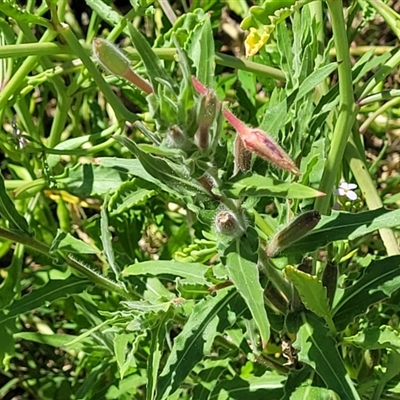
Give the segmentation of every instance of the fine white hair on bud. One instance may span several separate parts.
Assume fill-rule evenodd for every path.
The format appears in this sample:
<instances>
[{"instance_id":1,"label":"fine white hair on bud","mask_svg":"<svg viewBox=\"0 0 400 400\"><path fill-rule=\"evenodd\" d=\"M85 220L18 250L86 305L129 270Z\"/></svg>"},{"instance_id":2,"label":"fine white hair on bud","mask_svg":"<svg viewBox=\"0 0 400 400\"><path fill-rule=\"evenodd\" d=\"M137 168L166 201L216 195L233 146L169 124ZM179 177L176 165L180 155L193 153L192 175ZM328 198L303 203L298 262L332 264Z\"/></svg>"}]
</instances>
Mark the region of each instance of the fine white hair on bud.
<instances>
[{"instance_id":1,"label":"fine white hair on bud","mask_svg":"<svg viewBox=\"0 0 400 400\"><path fill-rule=\"evenodd\" d=\"M119 50L117 46L106 40L98 37L93 39L92 50L93 48L93 54L97 62L106 70L110 73L119 76L124 77L124 76L130 68L130 64L128 58Z\"/></svg>"},{"instance_id":2,"label":"fine white hair on bud","mask_svg":"<svg viewBox=\"0 0 400 400\"><path fill-rule=\"evenodd\" d=\"M243 224L240 223L237 216L231 211L227 210L222 210L217 213L215 220L215 227L218 233L229 237L234 238L240 237L244 233L244 229Z\"/></svg>"}]
</instances>

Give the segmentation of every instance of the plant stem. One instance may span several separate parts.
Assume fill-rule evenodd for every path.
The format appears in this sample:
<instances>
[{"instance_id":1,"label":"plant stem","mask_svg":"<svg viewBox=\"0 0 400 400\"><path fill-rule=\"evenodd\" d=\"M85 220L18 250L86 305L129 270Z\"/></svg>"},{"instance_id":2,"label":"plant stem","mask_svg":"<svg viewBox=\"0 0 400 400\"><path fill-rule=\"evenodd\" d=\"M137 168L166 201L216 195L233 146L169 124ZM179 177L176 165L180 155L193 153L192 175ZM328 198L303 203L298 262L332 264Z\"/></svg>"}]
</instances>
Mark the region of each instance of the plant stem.
<instances>
[{"instance_id":1,"label":"plant stem","mask_svg":"<svg viewBox=\"0 0 400 400\"><path fill-rule=\"evenodd\" d=\"M342 0L328 0L328 5L331 15L333 33L337 52L339 88L339 115L334 130L330 150L325 165L319 189L327 196L318 198L315 203L315 209L322 214L328 214L330 206L332 192L341 164L343 158L344 152L355 118L355 111L352 79L351 66L345 21L343 14L343 5Z\"/></svg>"},{"instance_id":2,"label":"plant stem","mask_svg":"<svg viewBox=\"0 0 400 400\"><path fill-rule=\"evenodd\" d=\"M365 199L368 207L371 210L382 208L383 204L379 195L376 189L376 186L369 173L362 156L352 136L346 146L345 156L348 163L360 188ZM389 256L400 254L399 247L395 234L390 228L381 228L379 232L387 252ZM353 134L358 135L358 131Z\"/></svg>"},{"instance_id":3,"label":"plant stem","mask_svg":"<svg viewBox=\"0 0 400 400\"><path fill-rule=\"evenodd\" d=\"M10 97L15 93L17 93L23 84L26 77L35 67L39 60L39 56L30 54L14 74L8 83L3 89L0 93L0 110L4 110ZM56 31L47 30L40 39L40 43L44 44L45 42L53 40L57 35ZM16 46L11 47L18 47L18 45L14 45ZM39 44L33 44L33 46L37 45Z\"/></svg>"},{"instance_id":4,"label":"plant stem","mask_svg":"<svg viewBox=\"0 0 400 400\"><path fill-rule=\"evenodd\" d=\"M63 54L77 55L83 60L81 56L72 48L54 43L39 43L35 44L29 43L25 43L20 45L5 45L0 48L0 58L17 57L21 57L35 55L51 55L53 56ZM285 83L285 75L281 70L258 63L216 52L215 59L216 64L236 69L248 71L260 75L272 78ZM173 60L176 53L176 49L172 48L152 49L157 56L164 60ZM130 48L125 50L131 60L140 60L140 57L136 49ZM88 55L91 50L91 46L78 44L82 52L83 48Z\"/></svg>"},{"instance_id":5,"label":"plant stem","mask_svg":"<svg viewBox=\"0 0 400 400\"><path fill-rule=\"evenodd\" d=\"M94 283L102 287L107 290L113 291L126 298L131 298L135 297L125 291L123 287L105 277L98 274L87 267L82 265L68 256L62 255L66 263L81 274L88 278ZM22 244L48 256L50 253L50 247L27 235L12 231L0 227L0 237Z\"/></svg>"},{"instance_id":6,"label":"plant stem","mask_svg":"<svg viewBox=\"0 0 400 400\"><path fill-rule=\"evenodd\" d=\"M370 124L378 117L383 114L387 110L391 108L400 103L400 98L396 97L389 101L384 104L380 107L367 118L363 123L359 129L359 132L362 134L366 132Z\"/></svg>"}]
</instances>

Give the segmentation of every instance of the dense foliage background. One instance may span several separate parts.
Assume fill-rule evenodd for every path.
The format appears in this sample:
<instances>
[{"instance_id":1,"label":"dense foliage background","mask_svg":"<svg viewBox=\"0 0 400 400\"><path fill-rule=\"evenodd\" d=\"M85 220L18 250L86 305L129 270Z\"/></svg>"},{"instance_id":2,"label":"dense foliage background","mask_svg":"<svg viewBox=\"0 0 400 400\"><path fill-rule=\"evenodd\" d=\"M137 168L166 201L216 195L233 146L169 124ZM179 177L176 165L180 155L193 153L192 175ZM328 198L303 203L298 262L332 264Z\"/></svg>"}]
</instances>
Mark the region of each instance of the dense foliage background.
<instances>
[{"instance_id":1,"label":"dense foliage background","mask_svg":"<svg viewBox=\"0 0 400 400\"><path fill-rule=\"evenodd\" d=\"M0 398L5 399L309 399L400 399L399 289L400 285L399 229L399 121L400 7L397 1L367 0L285 1L261 0L133 0L129 2L32 0L25 3L6 1L0 2L0 146L2 154L0 181Z\"/></svg>"}]
</instances>

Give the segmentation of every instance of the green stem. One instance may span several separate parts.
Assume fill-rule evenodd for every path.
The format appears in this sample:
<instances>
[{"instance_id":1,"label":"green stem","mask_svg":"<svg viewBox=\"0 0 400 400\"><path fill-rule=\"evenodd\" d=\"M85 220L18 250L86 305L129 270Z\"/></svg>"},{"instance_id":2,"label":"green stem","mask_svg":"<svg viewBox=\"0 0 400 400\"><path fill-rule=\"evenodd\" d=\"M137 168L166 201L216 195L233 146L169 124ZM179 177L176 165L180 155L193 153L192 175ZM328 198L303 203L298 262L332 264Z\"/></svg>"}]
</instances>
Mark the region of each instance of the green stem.
<instances>
[{"instance_id":1,"label":"green stem","mask_svg":"<svg viewBox=\"0 0 400 400\"><path fill-rule=\"evenodd\" d=\"M331 196L340 167L344 152L355 118L355 110L353 90L351 66L345 21L343 14L343 7L342 0L328 0L328 5L331 15L333 33L337 52L339 87L339 114L334 131L330 150L325 165L319 189L327 195L319 198L315 201L315 209L322 214L328 214L331 200Z\"/></svg>"},{"instance_id":2,"label":"green stem","mask_svg":"<svg viewBox=\"0 0 400 400\"><path fill-rule=\"evenodd\" d=\"M386 110L390 109L391 108L400 103L400 98L396 97L384 104L380 107L366 119L359 129L359 132L362 134L366 132L370 124L378 117L384 114Z\"/></svg>"},{"instance_id":3,"label":"green stem","mask_svg":"<svg viewBox=\"0 0 400 400\"><path fill-rule=\"evenodd\" d=\"M21 87L24 83L24 81L27 76L35 67L39 60L39 55L29 55L19 68L14 74L8 83L3 89L0 93L0 110L3 110L6 106L8 101L13 94L18 92ZM47 30L40 39L40 43L42 43L53 40L58 34L54 31ZM33 44L34 46L39 44ZM19 47L18 45L13 47Z\"/></svg>"},{"instance_id":4,"label":"green stem","mask_svg":"<svg viewBox=\"0 0 400 400\"><path fill-rule=\"evenodd\" d=\"M115 292L124 297L134 297L127 293L123 287L105 277L98 274L94 271L87 267L82 265L68 256L63 256L65 262L74 269L89 279L94 283L108 290ZM5 229L0 227L0 237L22 244L48 256L50 253L50 247L27 235Z\"/></svg>"},{"instance_id":5,"label":"green stem","mask_svg":"<svg viewBox=\"0 0 400 400\"><path fill-rule=\"evenodd\" d=\"M345 156L348 163L360 188L365 199L368 207L371 210L382 208L383 204L379 195L376 189L376 186L371 177L361 154L352 136L346 146ZM400 254L399 247L395 234L391 229L385 228L379 230L379 232L389 257L391 255L396 255ZM358 135L357 131L354 135Z\"/></svg>"},{"instance_id":6,"label":"green stem","mask_svg":"<svg viewBox=\"0 0 400 400\"><path fill-rule=\"evenodd\" d=\"M8 45L0 47L0 58L21 57L35 55L49 55L53 56L66 54L77 55L83 60L80 54L83 50L88 55L91 50L91 45L81 45L78 41L80 50L79 55L72 47L60 45L55 43L36 43L38 44L27 43L19 45ZM285 76L283 72L278 69L244 59L241 59L221 53L215 53L215 60L216 64L229 67L235 69L244 70L275 79L285 83ZM173 60L177 50L173 48L163 48L161 49L153 49L154 53L160 58L164 60ZM136 49L130 48L126 50L130 59L134 61L139 61L140 57Z\"/></svg>"}]
</instances>

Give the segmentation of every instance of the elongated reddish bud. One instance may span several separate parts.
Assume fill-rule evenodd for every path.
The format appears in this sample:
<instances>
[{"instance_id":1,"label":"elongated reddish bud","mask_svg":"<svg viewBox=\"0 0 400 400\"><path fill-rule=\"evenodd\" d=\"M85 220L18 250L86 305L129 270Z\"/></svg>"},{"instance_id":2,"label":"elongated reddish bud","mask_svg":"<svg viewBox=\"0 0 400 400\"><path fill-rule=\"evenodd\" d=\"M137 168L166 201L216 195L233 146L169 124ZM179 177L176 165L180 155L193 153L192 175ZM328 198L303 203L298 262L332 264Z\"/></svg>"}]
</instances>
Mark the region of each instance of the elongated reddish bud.
<instances>
[{"instance_id":1,"label":"elongated reddish bud","mask_svg":"<svg viewBox=\"0 0 400 400\"><path fill-rule=\"evenodd\" d=\"M252 128L248 127L232 113L228 110L224 108L223 115L235 129L242 140L244 147L251 152L279 167L296 175L300 175L300 171L291 159L272 137L271 137L265 132L258 128ZM200 94L205 95L208 90L198 79L192 76L192 82L195 89Z\"/></svg>"},{"instance_id":2,"label":"elongated reddish bud","mask_svg":"<svg viewBox=\"0 0 400 400\"><path fill-rule=\"evenodd\" d=\"M150 84L138 75L131 69L129 59L114 45L105 39L99 38L93 38L93 54L99 64L111 74L124 78L132 83L149 95L153 90Z\"/></svg>"},{"instance_id":3,"label":"elongated reddish bud","mask_svg":"<svg viewBox=\"0 0 400 400\"><path fill-rule=\"evenodd\" d=\"M275 165L296 175L300 175L300 171L290 158L273 138L259 128L250 128L248 127L228 110L224 108L223 113L228 121L235 129L240 136L243 142L245 148Z\"/></svg>"}]
</instances>

